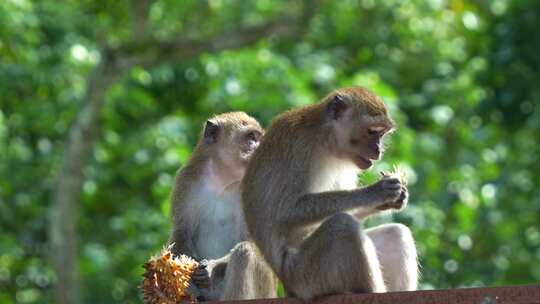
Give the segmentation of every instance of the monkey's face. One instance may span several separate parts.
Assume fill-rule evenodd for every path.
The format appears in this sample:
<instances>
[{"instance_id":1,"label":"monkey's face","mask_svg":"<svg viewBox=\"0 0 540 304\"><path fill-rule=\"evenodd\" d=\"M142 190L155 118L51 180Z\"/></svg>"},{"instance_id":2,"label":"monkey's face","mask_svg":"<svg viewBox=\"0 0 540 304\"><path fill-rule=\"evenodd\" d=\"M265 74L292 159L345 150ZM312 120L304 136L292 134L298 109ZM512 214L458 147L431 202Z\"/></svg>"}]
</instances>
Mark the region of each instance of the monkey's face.
<instances>
[{"instance_id":1,"label":"monkey's face","mask_svg":"<svg viewBox=\"0 0 540 304\"><path fill-rule=\"evenodd\" d=\"M235 112L221 114L208 121L205 130L205 138L209 138L207 144L212 146L217 152L217 158L223 165L238 174L243 174L251 157L258 146L264 131L258 122L253 118L242 112Z\"/></svg>"},{"instance_id":2,"label":"monkey's face","mask_svg":"<svg viewBox=\"0 0 540 304\"><path fill-rule=\"evenodd\" d=\"M390 131L390 127L384 123L386 117L376 116L361 115L356 127L353 127L349 139L349 146L351 158L356 165L361 169L366 169L370 168L375 160L379 160L381 158L383 151L383 137Z\"/></svg>"},{"instance_id":3,"label":"monkey's face","mask_svg":"<svg viewBox=\"0 0 540 304\"><path fill-rule=\"evenodd\" d=\"M241 178L245 173L248 163L254 152L259 145L263 132L262 128L247 124L248 125L235 126L226 131L224 135L225 135L222 141L222 148L219 154L219 158L223 165L234 175Z\"/></svg>"},{"instance_id":4,"label":"monkey's face","mask_svg":"<svg viewBox=\"0 0 540 304\"><path fill-rule=\"evenodd\" d=\"M330 112L333 126L334 137L336 145L333 149L336 156L350 160L359 168L364 170L370 168L375 160L379 160L383 152L383 140L385 135L393 129L393 123L386 113L386 108L379 113L370 113L363 104L367 103L356 96L346 96L336 95L333 99L329 101L328 108Z\"/></svg>"}]
</instances>

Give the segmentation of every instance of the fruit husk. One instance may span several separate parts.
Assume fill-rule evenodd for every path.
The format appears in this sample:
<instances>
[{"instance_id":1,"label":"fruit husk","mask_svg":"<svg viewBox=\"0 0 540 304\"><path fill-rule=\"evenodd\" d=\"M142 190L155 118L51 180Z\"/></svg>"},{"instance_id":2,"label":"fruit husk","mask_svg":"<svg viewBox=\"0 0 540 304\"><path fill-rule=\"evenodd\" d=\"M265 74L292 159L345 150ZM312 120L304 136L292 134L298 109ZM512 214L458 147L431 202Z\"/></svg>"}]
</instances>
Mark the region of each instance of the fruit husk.
<instances>
[{"instance_id":1,"label":"fruit husk","mask_svg":"<svg viewBox=\"0 0 540 304\"><path fill-rule=\"evenodd\" d=\"M159 254L151 257L143 266L145 270L143 277L143 281L140 287L142 289L144 302L148 304L174 304L182 302L196 302L195 296L188 293L188 289L191 277L193 273L199 264L193 259L185 255L176 256L170 251L171 246L161 249Z\"/></svg>"}]
</instances>

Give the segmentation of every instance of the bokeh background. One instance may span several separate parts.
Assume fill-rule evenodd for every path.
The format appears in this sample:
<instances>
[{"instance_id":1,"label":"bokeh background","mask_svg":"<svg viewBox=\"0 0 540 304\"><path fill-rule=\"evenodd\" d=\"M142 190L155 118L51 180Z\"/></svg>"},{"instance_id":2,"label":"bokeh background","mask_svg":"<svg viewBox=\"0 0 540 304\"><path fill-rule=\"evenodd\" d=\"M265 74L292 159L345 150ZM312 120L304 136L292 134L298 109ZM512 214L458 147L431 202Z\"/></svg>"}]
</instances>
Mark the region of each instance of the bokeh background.
<instances>
[{"instance_id":1,"label":"bokeh background","mask_svg":"<svg viewBox=\"0 0 540 304\"><path fill-rule=\"evenodd\" d=\"M540 165L540 34L540 1L510 0L478 1L448 0L411 1L391 0L296 1L262 0L122 0L118 1L64 0L0 0L0 303L141 303L139 291L143 263L163 246L169 231L169 195L175 171L187 160L205 119L214 113L232 110L245 110L267 126L273 116L291 107L313 103L336 87L362 85L383 96L400 128L389 140L385 159L360 179L365 183L373 181L379 172L399 163L409 173L411 204L405 211L370 221L400 221L410 226L416 236L422 267L422 289L540 283Z\"/></svg>"}]
</instances>

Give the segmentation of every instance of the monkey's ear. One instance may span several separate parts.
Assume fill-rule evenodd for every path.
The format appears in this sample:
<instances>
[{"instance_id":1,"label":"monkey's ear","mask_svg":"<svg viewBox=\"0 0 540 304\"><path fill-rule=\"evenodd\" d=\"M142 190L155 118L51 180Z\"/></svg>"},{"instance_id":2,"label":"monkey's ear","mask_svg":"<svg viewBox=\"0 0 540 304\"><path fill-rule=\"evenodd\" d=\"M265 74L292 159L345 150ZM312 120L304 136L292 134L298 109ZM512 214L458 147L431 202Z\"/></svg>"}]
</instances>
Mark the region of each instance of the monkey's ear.
<instances>
[{"instance_id":1,"label":"monkey's ear","mask_svg":"<svg viewBox=\"0 0 540 304\"><path fill-rule=\"evenodd\" d=\"M217 142L219 133L219 126L215 123L209 120L208 120L205 125L204 132L204 139L205 143L209 143L208 144Z\"/></svg>"},{"instance_id":2,"label":"monkey's ear","mask_svg":"<svg viewBox=\"0 0 540 304\"><path fill-rule=\"evenodd\" d=\"M330 116L331 118L336 120L339 119L348 107L348 105L340 94L336 94L330 101L327 106L327 112Z\"/></svg>"}]
</instances>

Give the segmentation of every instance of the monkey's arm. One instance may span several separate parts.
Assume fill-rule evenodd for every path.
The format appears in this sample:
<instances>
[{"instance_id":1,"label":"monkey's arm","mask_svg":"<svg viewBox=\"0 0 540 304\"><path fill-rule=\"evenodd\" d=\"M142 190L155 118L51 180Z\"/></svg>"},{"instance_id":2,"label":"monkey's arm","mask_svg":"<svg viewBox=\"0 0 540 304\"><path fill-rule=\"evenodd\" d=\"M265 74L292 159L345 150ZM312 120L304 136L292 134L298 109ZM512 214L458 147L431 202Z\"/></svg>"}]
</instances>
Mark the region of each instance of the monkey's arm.
<instances>
[{"instance_id":1,"label":"monkey's arm","mask_svg":"<svg viewBox=\"0 0 540 304\"><path fill-rule=\"evenodd\" d=\"M174 254L184 254L189 256L199 261L203 257L200 257L197 251L194 241L194 236L196 235L196 231L197 227L192 227L185 222L180 221L175 224L168 244L174 244L172 249Z\"/></svg>"},{"instance_id":2,"label":"monkey's arm","mask_svg":"<svg viewBox=\"0 0 540 304\"><path fill-rule=\"evenodd\" d=\"M217 278L224 277L227 265L229 263L230 257L230 253L229 253L221 258L208 261L208 263L210 267L208 269L209 275L211 279Z\"/></svg>"},{"instance_id":3,"label":"monkey's arm","mask_svg":"<svg viewBox=\"0 0 540 304\"><path fill-rule=\"evenodd\" d=\"M352 190L332 191L317 193L304 194L297 199L282 220L283 224L291 226L302 226L311 224L322 220L327 217L340 212L344 212L361 207L365 207L373 209L386 203L396 201L399 197L403 187L397 178L384 178L374 184L364 188Z\"/></svg>"},{"instance_id":4,"label":"monkey's arm","mask_svg":"<svg viewBox=\"0 0 540 304\"><path fill-rule=\"evenodd\" d=\"M194 204L190 203L191 189L194 189L193 180L189 174L190 167L179 170L176 176L173 191L171 197L171 202L172 230L168 244L174 244L172 252L177 255L184 254L189 256L199 261L202 257L199 256L195 241L199 227L199 223L198 218Z\"/></svg>"}]
</instances>

